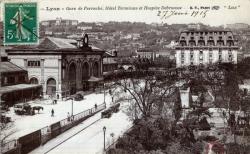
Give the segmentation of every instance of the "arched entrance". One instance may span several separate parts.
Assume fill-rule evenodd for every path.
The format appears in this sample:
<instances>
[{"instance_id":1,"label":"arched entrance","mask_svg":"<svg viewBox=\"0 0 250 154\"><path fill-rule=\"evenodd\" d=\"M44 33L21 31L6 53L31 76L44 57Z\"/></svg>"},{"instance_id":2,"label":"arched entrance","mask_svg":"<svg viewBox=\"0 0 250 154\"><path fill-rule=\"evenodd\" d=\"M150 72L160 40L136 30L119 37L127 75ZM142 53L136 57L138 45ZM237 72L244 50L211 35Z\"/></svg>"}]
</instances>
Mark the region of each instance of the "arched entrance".
<instances>
[{"instance_id":1,"label":"arched entrance","mask_svg":"<svg viewBox=\"0 0 250 154\"><path fill-rule=\"evenodd\" d=\"M30 84L38 84L38 79L34 77L33 76L30 80Z\"/></svg>"},{"instance_id":2,"label":"arched entrance","mask_svg":"<svg viewBox=\"0 0 250 154\"><path fill-rule=\"evenodd\" d=\"M47 80L46 93L47 95L54 96L56 93L56 80L54 78L50 78Z\"/></svg>"},{"instance_id":3,"label":"arched entrance","mask_svg":"<svg viewBox=\"0 0 250 154\"><path fill-rule=\"evenodd\" d=\"M71 63L69 67L69 87L70 93L71 95L76 93L76 64L75 63Z\"/></svg>"},{"instance_id":4,"label":"arched entrance","mask_svg":"<svg viewBox=\"0 0 250 154\"><path fill-rule=\"evenodd\" d=\"M99 70L99 67L98 62L95 62L93 65L93 76L98 77L99 76L99 72L98 74Z\"/></svg>"},{"instance_id":5,"label":"arched entrance","mask_svg":"<svg viewBox=\"0 0 250 154\"><path fill-rule=\"evenodd\" d=\"M82 76L83 80L87 80L89 77L89 65L86 61L83 65L82 70Z\"/></svg>"},{"instance_id":6,"label":"arched entrance","mask_svg":"<svg viewBox=\"0 0 250 154\"><path fill-rule=\"evenodd\" d=\"M82 67L82 76L83 90L88 90L89 86L88 81L87 81L89 78L90 77L89 72L89 64L86 62L85 62Z\"/></svg>"}]
</instances>

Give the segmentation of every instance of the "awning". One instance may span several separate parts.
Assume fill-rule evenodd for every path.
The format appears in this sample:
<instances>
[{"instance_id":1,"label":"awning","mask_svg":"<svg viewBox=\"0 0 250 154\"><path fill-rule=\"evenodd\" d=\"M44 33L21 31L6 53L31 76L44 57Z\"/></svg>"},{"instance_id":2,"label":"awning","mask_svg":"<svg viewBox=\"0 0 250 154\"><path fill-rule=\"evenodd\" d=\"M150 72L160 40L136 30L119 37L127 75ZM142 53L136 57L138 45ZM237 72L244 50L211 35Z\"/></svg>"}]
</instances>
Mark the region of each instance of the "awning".
<instances>
[{"instance_id":1,"label":"awning","mask_svg":"<svg viewBox=\"0 0 250 154\"><path fill-rule=\"evenodd\" d=\"M88 82L98 82L103 81L103 78L99 78L92 76L88 79Z\"/></svg>"},{"instance_id":2,"label":"awning","mask_svg":"<svg viewBox=\"0 0 250 154\"><path fill-rule=\"evenodd\" d=\"M42 87L42 85L34 84L16 84L18 85L5 86L0 88L0 94L8 93L11 92L23 90L35 88L40 87Z\"/></svg>"},{"instance_id":3,"label":"awning","mask_svg":"<svg viewBox=\"0 0 250 154\"><path fill-rule=\"evenodd\" d=\"M103 72L103 74L104 76L111 75L115 72L109 71L111 72Z\"/></svg>"}]
</instances>

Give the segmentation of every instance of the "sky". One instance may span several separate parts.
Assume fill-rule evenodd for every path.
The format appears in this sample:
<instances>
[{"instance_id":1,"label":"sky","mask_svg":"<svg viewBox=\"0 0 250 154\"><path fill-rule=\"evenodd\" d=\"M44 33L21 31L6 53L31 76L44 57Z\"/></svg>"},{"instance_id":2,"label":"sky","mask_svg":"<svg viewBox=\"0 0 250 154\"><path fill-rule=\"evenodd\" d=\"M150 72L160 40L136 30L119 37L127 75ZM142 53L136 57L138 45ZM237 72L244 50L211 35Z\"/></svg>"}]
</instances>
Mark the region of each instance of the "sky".
<instances>
[{"instance_id":1,"label":"sky","mask_svg":"<svg viewBox=\"0 0 250 154\"><path fill-rule=\"evenodd\" d=\"M62 17L64 19L73 19L86 22L97 22L120 21L140 22L153 23L166 23L170 24L177 23L201 23L208 24L213 26L224 25L234 23L246 23L250 24L250 0L38 0L39 9L39 21L55 19L58 17ZM133 7L138 9L136 10L118 10L118 7ZM86 8L96 8L98 7L103 9L101 10L86 10ZM117 8L114 10L106 10L105 8L109 6ZM219 10L214 10L210 9L214 6L219 6ZM182 8L180 9L166 9L165 7L171 7ZM154 7L154 10L145 9L145 5L147 7ZM201 9L201 7L210 7L205 14L206 9ZM10 1L21 1L19 0L0 0L5 2ZM192 12L197 13L196 17L191 16ZM190 7L195 8L196 6L200 10L196 9L190 10ZM182 13L182 15L172 15L173 12L178 14ZM69 10L69 8L74 8L77 10ZM2 8L1 10L2 14L4 14ZM34 0L25 0L28 1L36 1ZM183 15L183 13L187 13L187 15ZM60 9L55 11L55 8ZM77 9L82 8L82 11ZM3 2L1 6L3 9ZM169 16L168 19L164 17ZM162 9L163 5L165 9Z\"/></svg>"}]
</instances>

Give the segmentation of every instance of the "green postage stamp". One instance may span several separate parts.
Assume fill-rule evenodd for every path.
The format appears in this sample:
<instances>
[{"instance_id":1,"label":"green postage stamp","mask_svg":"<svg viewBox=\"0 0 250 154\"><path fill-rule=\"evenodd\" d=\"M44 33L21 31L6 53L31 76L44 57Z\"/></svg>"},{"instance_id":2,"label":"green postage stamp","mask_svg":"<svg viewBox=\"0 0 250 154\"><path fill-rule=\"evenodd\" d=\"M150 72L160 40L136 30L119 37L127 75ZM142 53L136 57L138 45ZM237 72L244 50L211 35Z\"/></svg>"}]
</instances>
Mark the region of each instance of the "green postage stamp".
<instances>
[{"instance_id":1,"label":"green postage stamp","mask_svg":"<svg viewBox=\"0 0 250 154\"><path fill-rule=\"evenodd\" d=\"M4 44L7 45L18 44L16 45L25 44L34 44L38 43L39 35L38 27L37 10L37 3L32 2L28 3L29 2L24 2L22 3L5 3L4 6Z\"/></svg>"}]
</instances>

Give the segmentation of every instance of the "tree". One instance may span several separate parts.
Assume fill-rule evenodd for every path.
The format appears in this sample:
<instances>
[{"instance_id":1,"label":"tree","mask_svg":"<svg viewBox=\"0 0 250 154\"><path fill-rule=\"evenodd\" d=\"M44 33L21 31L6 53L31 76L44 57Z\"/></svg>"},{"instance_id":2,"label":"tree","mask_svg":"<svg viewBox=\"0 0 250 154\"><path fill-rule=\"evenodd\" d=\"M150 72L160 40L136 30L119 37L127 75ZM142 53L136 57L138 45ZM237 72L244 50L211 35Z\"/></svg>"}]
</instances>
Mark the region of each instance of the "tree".
<instances>
[{"instance_id":1,"label":"tree","mask_svg":"<svg viewBox=\"0 0 250 154\"><path fill-rule=\"evenodd\" d=\"M137 75L136 75L131 78L124 78L116 82L114 84L120 88L116 88L116 96L126 99L128 101L133 102L135 103L139 113L137 114L141 114L143 118L149 117L154 112L152 111L158 110L159 112L159 106L162 106L162 103L164 103L170 95L174 92L173 89L175 87L174 82L166 78L161 78L158 76L151 75L146 72L143 73L143 71L139 71Z\"/></svg>"},{"instance_id":2,"label":"tree","mask_svg":"<svg viewBox=\"0 0 250 154\"><path fill-rule=\"evenodd\" d=\"M180 93L179 89L176 89L175 95L176 93L176 99L174 105L173 114L174 112L175 121L177 122L181 117L181 109L182 111L181 102Z\"/></svg>"},{"instance_id":3,"label":"tree","mask_svg":"<svg viewBox=\"0 0 250 154\"><path fill-rule=\"evenodd\" d=\"M0 123L0 139L1 149L4 149L4 145L9 141L9 137L14 134L17 130L13 129L13 123L11 122L7 123Z\"/></svg>"},{"instance_id":4,"label":"tree","mask_svg":"<svg viewBox=\"0 0 250 154\"><path fill-rule=\"evenodd\" d=\"M221 107L229 109L229 113L232 109L234 111L239 109L240 101L239 103L240 93L238 85L239 81L239 77L237 73L236 68L233 64L218 64L212 67L214 69L206 70L206 77L203 79L206 80L208 84L207 84L212 92L215 98L215 106Z\"/></svg>"},{"instance_id":5,"label":"tree","mask_svg":"<svg viewBox=\"0 0 250 154\"><path fill-rule=\"evenodd\" d=\"M240 62L237 64L237 73L243 78L250 78L250 68L249 70L250 64L250 57L246 57L248 58L245 58Z\"/></svg>"},{"instance_id":6,"label":"tree","mask_svg":"<svg viewBox=\"0 0 250 154\"><path fill-rule=\"evenodd\" d=\"M206 117L203 117L199 122L199 129L202 130L210 130L211 128L208 122Z\"/></svg>"},{"instance_id":7,"label":"tree","mask_svg":"<svg viewBox=\"0 0 250 154\"><path fill-rule=\"evenodd\" d=\"M213 94L217 94L215 98L215 105L219 107L221 111L221 117L223 118L224 122L224 133L225 131L225 121L228 122L228 126L229 126L234 138L234 142L236 142L236 138L235 134L236 130L236 124L235 117L233 112L240 109L241 99L241 93L239 89L238 84L240 79L237 73L237 71L235 65L226 63L227 64L219 64L217 67L218 72L222 72L221 73L213 75L213 80L211 77L209 78L212 84L211 85L213 92ZM218 102L218 98L222 99ZM224 108L228 109L226 110L222 109Z\"/></svg>"}]
</instances>

